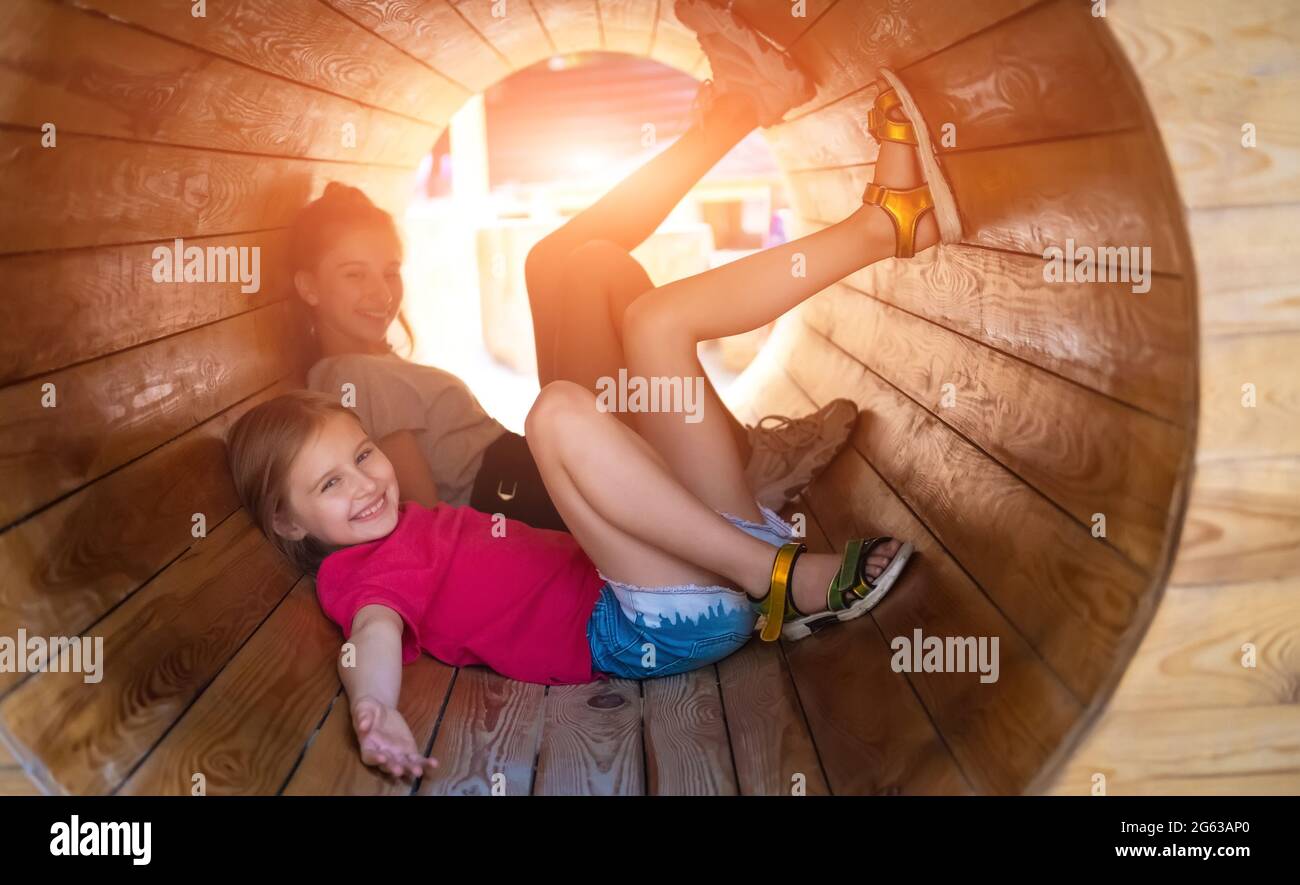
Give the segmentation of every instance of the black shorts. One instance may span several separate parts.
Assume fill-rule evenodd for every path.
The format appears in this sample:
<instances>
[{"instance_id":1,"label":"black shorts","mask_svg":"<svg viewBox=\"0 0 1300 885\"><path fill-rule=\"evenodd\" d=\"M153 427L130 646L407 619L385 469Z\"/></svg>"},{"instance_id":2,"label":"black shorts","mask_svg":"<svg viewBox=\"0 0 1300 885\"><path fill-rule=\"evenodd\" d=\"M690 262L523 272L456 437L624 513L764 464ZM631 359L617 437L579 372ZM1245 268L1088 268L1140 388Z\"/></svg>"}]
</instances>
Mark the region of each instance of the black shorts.
<instances>
[{"instance_id":1,"label":"black shorts","mask_svg":"<svg viewBox=\"0 0 1300 885\"><path fill-rule=\"evenodd\" d=\"M534 527L567 531L567 526L554 506L524 437L508 431L487 447L471 491L470 506L479 511L492 514L500 513L511 519L519 520Z\"/></svg>"}]
</instances>

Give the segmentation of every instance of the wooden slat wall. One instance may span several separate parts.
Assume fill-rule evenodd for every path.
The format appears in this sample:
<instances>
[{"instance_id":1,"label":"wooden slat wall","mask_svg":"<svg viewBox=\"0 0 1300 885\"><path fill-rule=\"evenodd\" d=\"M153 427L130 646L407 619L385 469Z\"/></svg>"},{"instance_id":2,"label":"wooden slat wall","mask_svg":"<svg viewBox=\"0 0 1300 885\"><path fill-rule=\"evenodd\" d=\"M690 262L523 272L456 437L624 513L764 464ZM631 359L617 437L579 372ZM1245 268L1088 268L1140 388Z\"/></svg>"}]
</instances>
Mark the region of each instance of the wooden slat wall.
<instances>
[{"instance_id":1,"label":"wooden slat wall","mask_svg":"<svg viewBox=\"0 0 1300 885\"><path fill-rule=\"evenodd\" d=\"M769 135L808 231L853 211L876 154L862 127L878 64L900 71L933 127L955 123L958 143L942 149L966 227L963 243L910 262L886 261L850 277L789 318L738 392L752 411L802 412L835 396L852 396L866 412L849 448L799 504L817 550L882 530L916 542L918 562L872 617L796 644L753 646L717 666L667 680L547 689L426 660L409 670L403 704L420 740L444 763L418 793L787 793L801 774L809 793L1083 792L1104 772L1111 792L1300 790L1295 716L1300 407L1288 365L1300 328L1285 233L1298 223L1293 79L1256 75L1261 55L1283 72L1298 29L1292 4L1111 0L1106 21L1067 0L808 0L801 18L785 3L738 0L735 9L818 76L818 95ZM0 89L17 98L0 110L0 266L16 284L0 313L21 343L0 358L0 439L40 441L4 446L0 555L15 578L0 589L0 631L90 632L129 664L93 690L68 674L0 674L0 791L187 793L201 771L211 792L405 792L359 765L333 662L338 634L317 612L311 588L262 547L235 503L219 439L241 412L302 378L286 296L276 262L291 214L332 178L362 185L386 207L400 208L412 166L469 94L556 51L634 51L703 77L708 63L666 0L533 0L495 18L490 0L231 0L193 19L188 0L14 0L1 16ZM264 290L251 298L228 286L156 285L147 276L152 248L181 236L201 245L262 245ZM1070 239L1089 244L1151 244L1156 274L1146 296L1117 285L1045 285L1041 251ZM999 637L1002 678L891 671L888 640L920 628L927 634ZM59 388L60 408L36 411L42 383ZM1259 148L1238 150L1241 122L1258 125ZM1198 435L1196 480L1182 521L1194 433ZM42 123L59 125L58 148L40 148ZM1258 667L1238 665L1244 642L1259 647ZM1107 537L1090 535L1093 512L1108 514ZM208 537L190 535L192 513L208 516ZM1259 390L1254 410L1239 405L1245 382ZM938 401L943 383L955 384L956 407ZM357 148L341 142L343 124L356 125ZM1180 528L1171 586L1159 597Z\"/></svg>"},{"instance_id":2,"label":"wooden slat wall","mask_svg":"<svg viewBox=\"0 0 1300 885\"><path fill-rule=\"evenodd\" d=\"M816 230L853 212L871 175L876 150L862 130L878 63L893 66L912 89L937 139L945 122L955 125L956 143L941 147L964 221L963 243L911 261L883 261L821 294L788 320L778 342L788 378L818 406L837 395L853 398L865 413L852 445L808 495L834 542L875 529L904 535L947 563L925 589L954 599L941 602L900 595L877 616L887 638L912 632L1001 637L1003 680L991 687L913 674L924 707L976 791L1024 791L1082 732L1123 671L1156 606L1192 446L1196 340L1191 268L1174 192L1156 132L1144 115L1142 97L1104 27L1082 5L1048 0L1037 3L944 5L944 24L911 25L941 4L835 4L800 31L773 6L744 13L762 22L820 75L819 97L768 135L786 169L803 230ZM1092 245L1150 244L1156 273L1145 297L1122 285L1050 284L1043 281L1043 249L1069 240ZM1107 537L1091 536L1093 513L1107 514ZM980 727L971 722L966 709L991 711ZM1011 766L990 749L1016 746ZM1078 113L1087 96L1097 108Z\"/></svg>"},{"instance_id":3,"label":"wooden slat wall","mask_svg":"<svg viewBox=\"0 0 1300 885\"><path fill-rule=\"evenodd\" d=\"M1100 776L1112 794L1300 793L1300 755L1294 739L1300 720L1296 699L1300 676L1300 409L1294 356L1300 346L1300 306L1294 272L1294 231L1300 223L1300 135L1294 47L1300 38L1300 9L1285 0L1186 4L1172 0L1112 0L1107 22L1140 80L1172 162L1191 238L1200 309L1200 407L1195 475L1175 562L1159 610L1108 707L1084 743L1041 788L1060 794L1087 794ZM1242 126L1256 126L1257 147L1242 146ZM1256 385L1257 406L1243 406L1243 384ZM1256 650L1253 665L1243 659L1248 644Z\"/></svg>"},{"instance_id":4,"label":"wooden slat wall","mask_svg":"<svg viewBox=\"0 0 1300 885\"><path fill-rule=\"evenodd\" d=\"M0 265L11 284L0 315L11 334L0 368L3 506L0 510L0 552L8 579L0 592L0 634L100 636L115 663L97 685L65 673L0 673L0 740L12 753L0 789L18 790L13 763L27 771L29 788L53 792L188 792L190 770L209 772L214 790L278 791L339 688L330 662L337 641L306 590L286 597L296 578L240 513L225 463L223 436L235 418L257 403L302 383L306 353L283 273L285 229L297 209L334 179L362 186L385 208L400 209L410 188L411 172L469 90L318 1L216 3L205 20L192 18L189 3L68 3L16 0L0 13L0 87L10 99L0 111L5 162L0 175ZM240 698L240 672L266 666L255 650L275 648L277 624L297 632L300 621L317 625L324 668L308 677L311 655L279 673L286 697L301 692L302 731L260 729L265 696L247 697L246 724L232 734L209 729L204 711L217 698ZM152 251L179 238L187 245L260 248L261 289L245 295L236 284L154 283ZM57 146L41 147L41 126L57 126ZM256 735L263 761L246 754L247 735ZM249 770L220 770L236 755L250 763ZM59 398L52 409L41 402L50 383ZM206 520L207 536L192 533L196 513ZM356 128L355 148L342 139L348 123ZM319 681L319 701L306 689Z\"/></svg>"}]
</instances>

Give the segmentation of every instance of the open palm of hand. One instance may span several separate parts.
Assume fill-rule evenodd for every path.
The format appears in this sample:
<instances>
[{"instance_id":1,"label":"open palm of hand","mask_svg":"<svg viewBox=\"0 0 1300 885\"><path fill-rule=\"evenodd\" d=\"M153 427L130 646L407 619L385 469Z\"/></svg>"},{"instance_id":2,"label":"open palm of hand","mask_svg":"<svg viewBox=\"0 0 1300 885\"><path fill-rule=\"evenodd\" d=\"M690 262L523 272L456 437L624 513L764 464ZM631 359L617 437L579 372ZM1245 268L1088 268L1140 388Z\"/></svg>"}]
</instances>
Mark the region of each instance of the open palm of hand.
<instances>
[{"instance_id":1,"label":"open palm of hand","mask_svg":"<svg viewBox=\"0 0 1300 885\"><path fill-rule=\"evenodd\" d=\"M351 705L352 719L363 762L397 778L414 778L431 774L438 764L436 760L421 754L408 725L398 710L369 697L363 697Z\"/></svg>"}]
</instances>

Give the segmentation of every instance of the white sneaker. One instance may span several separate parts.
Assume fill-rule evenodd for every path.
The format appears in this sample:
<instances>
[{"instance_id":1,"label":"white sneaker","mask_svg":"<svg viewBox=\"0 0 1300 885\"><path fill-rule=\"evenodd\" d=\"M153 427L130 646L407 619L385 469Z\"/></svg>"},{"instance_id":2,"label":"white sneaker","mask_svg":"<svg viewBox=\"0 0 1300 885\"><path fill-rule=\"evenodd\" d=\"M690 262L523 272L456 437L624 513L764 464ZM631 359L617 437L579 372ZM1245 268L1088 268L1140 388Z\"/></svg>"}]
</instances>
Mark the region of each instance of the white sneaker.
<instances>
[{"instance_id":1,"label":"white sneaker","mask_svg":"<svg viewBox=\"0 0 1300 885\"><path fill-rule=\"evenodd\" d=\"M812 79L792 61L727 9L705 0L676 0L674 11L681 22L696 33L698 42L709 58L717 94L743 93L754 106L760 126L767 127L779 122L787 111L812 99L815 89Z\"/></svg>"},{"instance_id":2,"label":"white sneaker","mask_svg":"<svg viewBox=\"0 0 1300 885\"><path fill-rule=\"evenodd\" d=\"M806 488L845 445L856 423L858 409L852 400L835 399L811 415L796 419L775 415L766 416L748 430L752 452L745 474L756 498L763 506L779 511Z\"/></svg>"}]
</instances>

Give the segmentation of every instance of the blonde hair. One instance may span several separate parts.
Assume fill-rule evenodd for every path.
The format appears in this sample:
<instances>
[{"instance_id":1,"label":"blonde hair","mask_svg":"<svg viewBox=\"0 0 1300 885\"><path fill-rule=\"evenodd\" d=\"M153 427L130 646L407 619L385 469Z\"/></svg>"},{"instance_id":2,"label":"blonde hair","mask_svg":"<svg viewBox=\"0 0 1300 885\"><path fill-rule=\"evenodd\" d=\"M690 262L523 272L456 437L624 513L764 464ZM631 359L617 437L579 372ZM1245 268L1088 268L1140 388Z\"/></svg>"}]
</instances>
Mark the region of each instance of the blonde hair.
<instances>
[{"instance_id":1,"label":"blonde hair","mask_svg":"<svg viewBox=\"0 0 1300 885\"><path fill-rule=\"evenodd\" d=\"M229 466L239 500L263 534L299 569L314 576L324 558L335 548L309 535L298 541L284 537L275 532L275 516L284 512L287 499L287 477L295 457L333 414L345 414L361 423L355 413L330 396L310 390L295 390L258 405L241 416L229 430L226 441Z\"/></svg>"}]
</instances>

